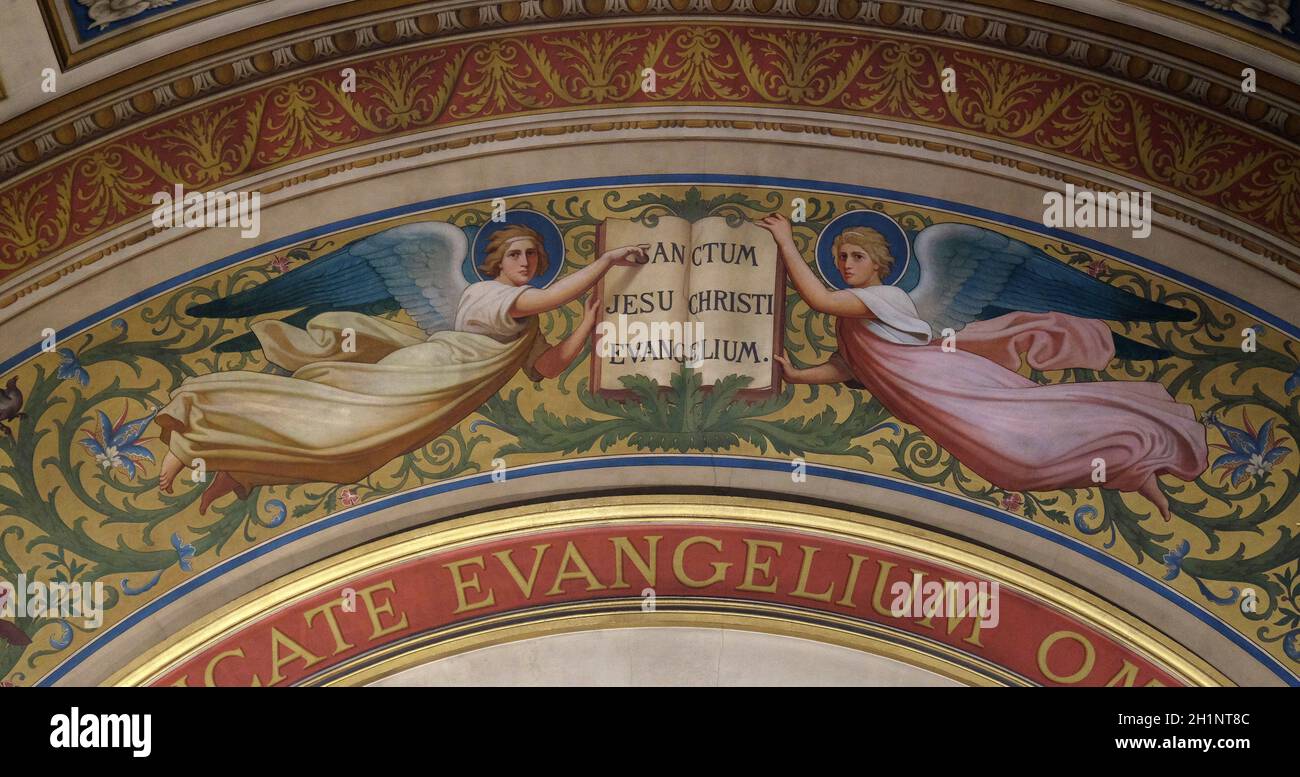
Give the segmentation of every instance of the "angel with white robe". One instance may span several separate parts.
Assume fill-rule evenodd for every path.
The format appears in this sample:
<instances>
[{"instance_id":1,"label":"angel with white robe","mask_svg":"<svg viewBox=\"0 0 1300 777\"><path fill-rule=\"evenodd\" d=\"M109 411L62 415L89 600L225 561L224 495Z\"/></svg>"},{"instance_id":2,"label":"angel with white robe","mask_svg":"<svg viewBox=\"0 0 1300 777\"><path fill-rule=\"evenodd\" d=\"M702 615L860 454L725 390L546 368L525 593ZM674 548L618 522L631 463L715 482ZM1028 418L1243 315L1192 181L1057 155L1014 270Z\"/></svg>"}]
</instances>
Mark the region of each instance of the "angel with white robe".
<instances>
[{"instance_id":1,"label":"angel with white robe","mask_svg":"<svg viewBox=\"0 0 1300 777\"><path fill-rule=\"evenodd\" d=\"M490 279L468 285L460 269L469 245L463 230L444 223L413 223L368 236L253 289L188 308L191 315L216 318L244 317L300 308L285 319L254 322L251 334L217 345L216 351L262 350L268 362L292 373L288 376L249 371L220 372L186 379L155 417L168 451L161 468L159 489L169 494L178 472L199 462L215 476L201 498L200 511L228 492L246 498L252 486L309 482L355 483L390 460L424 446L456 424L491 397L521 369L534 380L557 377L579 356L596 322L600 300L589 294L581 323L559 343L552 346L539 331L538 315L564 306L592 288L612 266L636 266L645 261L644 246L612 248L589 265L541 289L530 284L549 264L542 237L527 226L512 223L493 232L480 272ZM404 308L417 326L359 312Z\"/></svg>"},{"instance_id":2,"label":"angel with white robe","mask_svg":"<svg viewBox=\"0 0 1300 777\"><path fill-rule=\"evenodd\" d=\"M885 238L873 228L849 227L833 243L834 260L849 288L830 290L821 283L801 257L786 217L775 213L757 222L772 234L793 284L811 309L837 317L838 351L825 363L800 370L783 355L776 356L788 383L845 383L868 390L895 417L920 429L962 463L997 487L1012 492L1100 487L1141 493L1169 520L1169 506L1158 479L1163 474L1194 481L1207 467L1206 434L1190 406L1176 402L1161 384L1149 381L1106 381L1041 385L1018 373L1023 357L1034 369L1105 369L1112 359L1159 359L1171 354L1113 333L1102 321L1186 321L1194 314L1130 294L1061 263L1029 245L971 224L940 224L925 228L914 239L912 252L919 273L900 280L898 286L881 284L895 262ZM955 348L942 347L946 329Z\"/></svg>"}]
</instances>

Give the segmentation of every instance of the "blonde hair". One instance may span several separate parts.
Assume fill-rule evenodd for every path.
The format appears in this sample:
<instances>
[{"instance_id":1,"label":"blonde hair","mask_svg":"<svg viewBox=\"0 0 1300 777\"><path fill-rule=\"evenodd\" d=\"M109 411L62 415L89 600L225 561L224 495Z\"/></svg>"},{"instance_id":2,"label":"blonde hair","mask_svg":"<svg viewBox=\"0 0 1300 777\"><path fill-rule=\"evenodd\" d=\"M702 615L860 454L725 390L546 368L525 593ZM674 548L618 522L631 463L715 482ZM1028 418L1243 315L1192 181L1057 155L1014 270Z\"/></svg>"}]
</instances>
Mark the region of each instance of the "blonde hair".
<instances>
[{"instance_id":1,"label":"blonde hair","mask_svg":"<svg viewBox=\"0 0 1300 777\"><path fill-rule=\"evenodd\" d=\"M521 238L531 239L537 247L538 257L534 277L543 275L547 270L549 263L543 240L535 230L523 225L510 225L500 229L493 234L486 249L486 258L479 268L485 276L495 278L500 274L502 262L509 242Z\"/></svg>"},{"instance_id":2,"label":"blonde hair","mask_svg":"<svg viewBox=\"0 0 1300 777\"><path fill-rule=\"evenodd\" d=\"M838 267L841 247L846 243L862 248L876 265L879 276L882 280L889 275L892 271L895 260L890 250L888 242L880 232L872 228L864 227L853 227L843 231L835 238L832 248L834 260Z\"/></svg>"}]
</instances>

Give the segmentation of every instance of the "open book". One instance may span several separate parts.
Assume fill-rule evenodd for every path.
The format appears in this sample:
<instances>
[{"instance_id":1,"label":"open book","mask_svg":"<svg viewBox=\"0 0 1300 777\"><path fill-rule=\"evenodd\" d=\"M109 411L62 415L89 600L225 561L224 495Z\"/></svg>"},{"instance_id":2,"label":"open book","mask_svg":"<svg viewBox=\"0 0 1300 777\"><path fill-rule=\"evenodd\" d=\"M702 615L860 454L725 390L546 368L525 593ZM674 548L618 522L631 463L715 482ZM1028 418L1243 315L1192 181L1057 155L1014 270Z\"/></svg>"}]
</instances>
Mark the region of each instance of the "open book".
<instances>
[{"instance_id":1,"label":"open book","mask_svg":"<svg viewBox=\"0 0 1300 777\"><path fill-rule=\"evenodd\" d=\"M721 217L709 217L693 223L678 217L660 216L653 227L628 220L608 219L598 227L598 251L633 244L649 245L647 263L637 267L615 267L609 270L595 290L601 301L601 317L593 334L591 387L598 395L623 399L630 395L620 378L640 374L667 388L674 374L687 368L699 371L705 388L734 373L753 379L739 396L758 400L779 391L779 364L771 357L781 352L785 295L784 274L773 238L767 231L749 221L733 228Z\"/></svg>"}]
</instances>

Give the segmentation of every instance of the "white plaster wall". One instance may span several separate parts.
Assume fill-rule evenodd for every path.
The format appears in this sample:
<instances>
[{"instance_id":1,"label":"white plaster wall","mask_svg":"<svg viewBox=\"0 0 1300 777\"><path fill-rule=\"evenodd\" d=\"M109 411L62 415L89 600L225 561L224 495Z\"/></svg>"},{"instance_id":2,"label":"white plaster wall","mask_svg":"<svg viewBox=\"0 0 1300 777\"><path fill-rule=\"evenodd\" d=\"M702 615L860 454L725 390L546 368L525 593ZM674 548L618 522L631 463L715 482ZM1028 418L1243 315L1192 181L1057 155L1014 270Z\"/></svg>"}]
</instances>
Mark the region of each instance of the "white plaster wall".
<instances>
[{"instance_id":1,"label":"white plaster wall","mask_svg":"<svg viewBox=\"0 0 1300 777\"><path fill-rule=\"evenodd\" d=\"M600 630L546 636L486 647L412 667L372 683L380 687L497 686L794 686L953 687L961 684L930 671L884 657L847 648L793 637L715 628L659 627Z\"/></svg>"}]
</instances>

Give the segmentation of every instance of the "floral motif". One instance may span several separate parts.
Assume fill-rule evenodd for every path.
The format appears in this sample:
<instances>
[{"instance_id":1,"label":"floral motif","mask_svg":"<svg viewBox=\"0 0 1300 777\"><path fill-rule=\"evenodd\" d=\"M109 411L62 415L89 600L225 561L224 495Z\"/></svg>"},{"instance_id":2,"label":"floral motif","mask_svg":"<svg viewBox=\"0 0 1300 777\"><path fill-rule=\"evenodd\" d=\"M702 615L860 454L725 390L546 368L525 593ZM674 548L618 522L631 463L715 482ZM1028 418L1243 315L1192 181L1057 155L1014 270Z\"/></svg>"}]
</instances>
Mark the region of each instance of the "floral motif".
<instances>
[{"instance_id":1,"label":"floral motif","mask_svg":"<svg viewBox=\"0 0 1300 777\"><path fill-rule=\"evenodd\" d=\"M157 409L142 418L126 422L127 410L125 406L121 415L115 423L111 423L108 416L101 410L97 411L99 427L85 430L86 436L81 442L95 457L100 467L107 471L119 469L127 473L128 479L134 480L137 474L143 471L143 463L155 461L153 453L140 444L142 434L154 417Z\"/></svg>"},{"instance_id":2,"label":"floral motif","mask_svg":"<svg viewBox=\"0 0 1300 777\"><path fill-rule=\"evenodd\" d=\"M1209 416L1209 423L1220 430L1229 445L1210 444L1214 447L1228 452L1218 457L1211 465L1213 470L1225 470L1220 480L1230 477L1232 486L1236 486L1250 477L1262 478L1267 476L1275 464L1291 452L1289 448L1278 443L1274 427L1274 419L1270 418L1256 431L1244 408L1242 414L1244 429L1228 425L1213 415Z\"/></svg>"},{"instance_id":3,"label":"floral motif","mask_svg":"<svg viewBox=\"0 0 1300 777\"><path fill-rule=\"evenodd\" d=\"M1165 554L1162 560L1166 567L1165 580L1172 580L1178 577L1182 569L1182 562L1186 558L1190 551L1190 542L1187 540L1182 540L1175 549L1171 550Z\"/></svg>"},{"instance_id":4,"label":"floral motif","mask_svg":"<svg viewBox=\"0 0 1300 777\"><path fill-rule=\"evenodd\" d=\"M791 102L812 105L823 105L839 98L870 55L871 48L852 38L837 38L792 30L778 33L758 32L753 33L754 43L763 42L756 55L750 41L729 31L728 38L736 51L744 73L763 98L775 102Z\"/></svg>"},{"instance_id":5,"label":"floral motif","mask_svg":"<svg viewBox=\"0 0 1300 777\"><path fill-rule=\"evenodd\" d=\"M61 348L57 352L61 360L56 370L56 377L65 380L74 380L84 387L89 384L89 374L82 366L76 354L68 348Z\"/></svg>"},{"instance_id":6,"label":"floral motif","mask_svg":"<svg viewBox=\"0 0 1300 777\"><path fill-rule=\"evenodd\" d=\"M185 572L190 572L192 569L192 561L196 553L195 547L191 544L183 542L178 533L172 533L170 542L177 555L177 562L180 569Z\"/></svg>"},{"instance_id":7,"label":"floral motif","mask_svg":"<svg viewBox=\"0 0 1300 777\"><path fill-rule=\"evenodd\" d=\"M640 75L642 68L638 67L638 48L631 45L647 37L645 32L616 32L607 30L546 37L543 42L555 52L554 60L549 56L547 50L531 44L524 44L529 57L550 88L569 102L588 101L604 102L628 100L640 87ZM663 47L653 47L644 59L650 59ZM557 66L557 62L568 66L568 72Z\"/></svg>"},{"instance_id":8,"label":"floral motif","mask_svg":"<svg viewBox=\"0 0 1300 777\"><path fill-rule=\"evenodd\" d=\"M966 88L946 94L950 110L960 126L1010 138L1030 136L1061 108L1073 94L1086 86L1083 82L1069 82L1061 74L1006 60L990 61L979 57L960 55L953 59L964 70L957 75Z\"/></svg>"},{"instance_id":9,"label":"floral motif","mask_svg":"<svg viewBox=\"0 0 1300 777\"><path fill-rule=\"evenodd\" d=\"M931 106L939 105L941 64L936 53L928 47L907 42L901 43L891 41L880 47L880 56L869 63L862 75L862 82L871 87L851 100L846 98L843 104L856 110L864 110L935 121L946 115L942 110Z\"/></svg>"},{"instance_id":10,"label":"floral motif","mask_svg":"<svg viewBox=\"0 0 1300 777\"><path fill-rule=\"evenodd\" d=\"M426 126L441 116L451 97L453 85L461 73L466 51L445 51L402 57L388 57L357 65L357 91L353 93L338 90L336 78L321 81L331 88L315 96L327 101L336 100L349 117L366 132L380 134Z\"/></svg>"},{"instance_id":11,"label":"floral motif","mask_svg":"<svg viewBox=\"0 0 1300 777\"><path fill-rule=\"evenodd\" d=\"M741 69L736 57L723 45L722 28L688 27L673 34L672 46L656 69L659 73L658 80L663 84L652 96L658 99L678 99L691 100L719 98L726 100L743 99L751 94L749 87L740 84Z\"/></svg>"}]
</instances>

